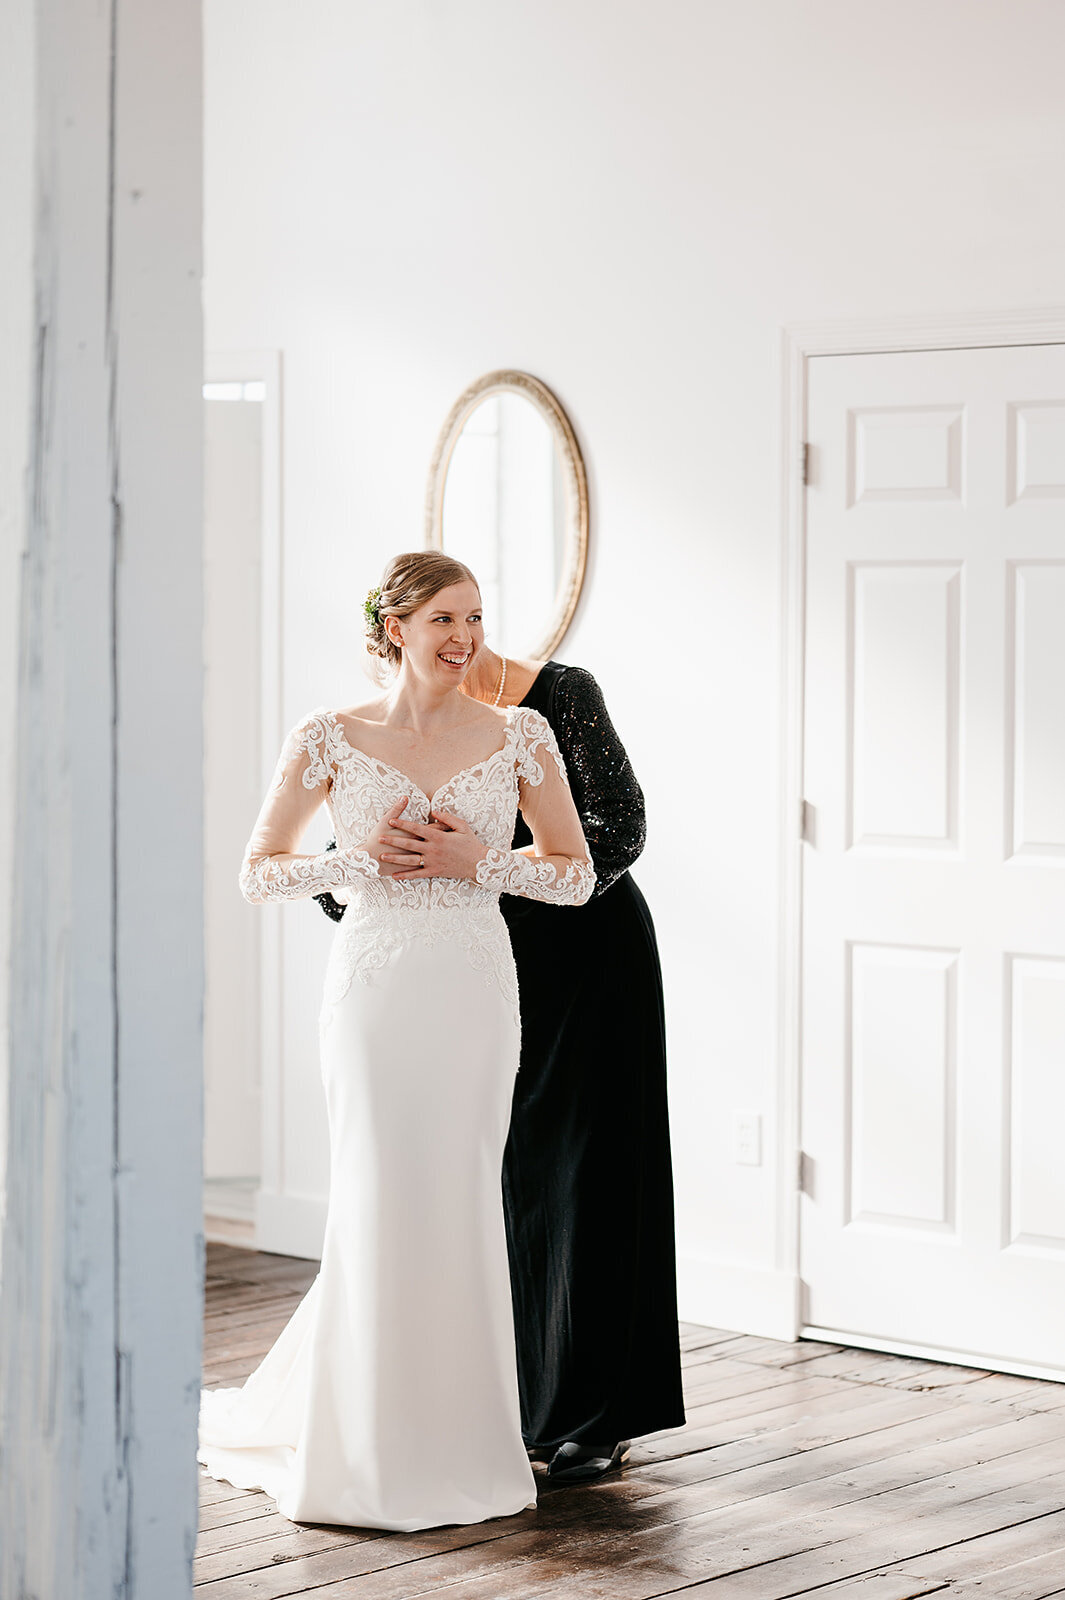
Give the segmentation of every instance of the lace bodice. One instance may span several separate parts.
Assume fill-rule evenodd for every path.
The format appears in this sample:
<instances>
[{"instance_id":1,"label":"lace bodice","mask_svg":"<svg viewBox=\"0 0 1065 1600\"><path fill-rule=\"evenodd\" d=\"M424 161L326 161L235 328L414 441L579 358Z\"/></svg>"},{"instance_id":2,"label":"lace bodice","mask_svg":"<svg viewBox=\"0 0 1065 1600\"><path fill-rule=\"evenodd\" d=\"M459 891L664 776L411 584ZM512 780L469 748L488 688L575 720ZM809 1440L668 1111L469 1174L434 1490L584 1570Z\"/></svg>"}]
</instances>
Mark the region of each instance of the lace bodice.
<instances>
[{"instance_id":1,"label":"lace bodice","mask_svg":"<svg viewBox=\"0 0 1065 1600\"><path fill-rule=\"evenodd\" d=\"M343 891L349 900L368 900L380 908L402 910L495 899L502 891L560 904L581 904L590 896L596 879L589 855L543 858L510 849L519 805L536 838L537 818L560 806L572 808L565 766L550 726L539 712L516 706L505 713L501 747L451 776L429 797L400 769L351 745L339 715L322 707L302 719L291 731L284 744L272 784L246 852L239 881L243 894L251 901L298 899L327 890ZM427 822L432 809L443 807L464 819L487 849L475 879L399 880L379 873L377 861L362 847L388 809L403 796L409 800L405 815L413 821ZM324 800L336 832L337 850L307 857L293 854L310 819Z\"/></svg>"},{"instance_id":2,"label":"lace bodice","mask_svg":"<svg viewBox=\"0 0 1065 1600\"><path fill-rule=\"evenodd\" d=\"M590 671L551 660L544 663L521 705L543 713L555 734L567 771L568 781L596 873L595 898L611 887L637 861L646 841L644 798L630 761L611 720L600 687ZM315 897L329 918L342 920L346 907L327 890ZM511 846L522 849L532 841L529 830L519 816Z\"/></svg>"},{"instance_id":3,"label":"lace bodice","mask_svg":"<svg viewBox=\"0 0 1065 1600\"><path fill-rule=\"evenodd\" d=\"M329 890L349 901L335 939L326 976L323 1028L355 978L367 983L406 942L459 944L488 982L498 984L517 1018L516 974L498 898L503 891L557 904L578 905L590 898L596 878L568 785L565 766L548 721L535 710L516 706L504 714L502 744L489 755L455 773L429 796L398 768L353 746L337 713L320 708L301 720L286 738L273 780L245 854L239 881L244 897L254 902L303 898ZM377 860L364 848L383 816L404 796L407 819L427 823L432 809L444 809L467 822L485 849L474 878L397 879L379 871ZM338 848L309 856L294 854L310 820L324 801L331 815ZM581 842L580 855L537 854L537 840L557 832L560 819ZM534 854L510 849L519 807L532 832Z\"/></svg>"}]
</instances>

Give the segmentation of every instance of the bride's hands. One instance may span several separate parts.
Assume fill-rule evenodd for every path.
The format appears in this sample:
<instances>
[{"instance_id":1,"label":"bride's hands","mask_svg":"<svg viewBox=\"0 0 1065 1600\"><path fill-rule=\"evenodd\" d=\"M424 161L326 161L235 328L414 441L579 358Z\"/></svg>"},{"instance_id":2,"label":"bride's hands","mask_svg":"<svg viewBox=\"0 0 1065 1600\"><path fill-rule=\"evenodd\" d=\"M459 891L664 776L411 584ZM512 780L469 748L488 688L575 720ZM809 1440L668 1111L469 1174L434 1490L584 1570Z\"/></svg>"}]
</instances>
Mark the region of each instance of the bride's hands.
<instances>
[{"instance_id":1,"label":"bride's hands","mask_svg":"<svg viewBox=\"0 0 1065 1600\"><path fill-rule=\"evenodd\" d=\"M394 863L400 862L407 866L417 866L418 858L416 844L408 845L394 830L408 825L400 821L401 813L408 804L410 797L403 797L380 820L374 830L360 847L378 862L379 876L387 877L400 875ZM398 848L405 853L401 855L395 853Z\"/></svg>"},{"instance_id":2,"label":"bride's hands","mask_svg":"<svg viewBox=\"0 0 1065 1600\"><path fill-rule=\"evenodd\" d=\"M434 877L475 879L477 866L486 855L486 848L466 821L445 811L431 811L428 823L410 821L399 816L405 801L391 811L378 828L384 834L380 861L389 864L389 875L399 879L426 879Z\"/></svg>"}]
</instances>

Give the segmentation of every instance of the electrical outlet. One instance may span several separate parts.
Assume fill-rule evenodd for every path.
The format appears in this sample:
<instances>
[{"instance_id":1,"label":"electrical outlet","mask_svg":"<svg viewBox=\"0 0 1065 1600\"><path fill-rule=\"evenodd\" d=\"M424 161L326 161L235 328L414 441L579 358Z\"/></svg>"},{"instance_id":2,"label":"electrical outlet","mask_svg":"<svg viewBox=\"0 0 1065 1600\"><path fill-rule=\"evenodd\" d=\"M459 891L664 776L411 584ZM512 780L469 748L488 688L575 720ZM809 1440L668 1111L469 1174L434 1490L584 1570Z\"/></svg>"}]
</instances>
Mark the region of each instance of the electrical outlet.
<instances>
[{"instance_id":1,"label":"electrical outlet","mask_svg":"<svg viewBox=\"0 0 1065 1600\"><path fill-rule=\"evenodd\" d=\"M762 1160L761 1145L761 1115L753 1112L736 1112L734 1122L734 1160L736 1164L761 1165Z\"/></svg>"}]
</instances>

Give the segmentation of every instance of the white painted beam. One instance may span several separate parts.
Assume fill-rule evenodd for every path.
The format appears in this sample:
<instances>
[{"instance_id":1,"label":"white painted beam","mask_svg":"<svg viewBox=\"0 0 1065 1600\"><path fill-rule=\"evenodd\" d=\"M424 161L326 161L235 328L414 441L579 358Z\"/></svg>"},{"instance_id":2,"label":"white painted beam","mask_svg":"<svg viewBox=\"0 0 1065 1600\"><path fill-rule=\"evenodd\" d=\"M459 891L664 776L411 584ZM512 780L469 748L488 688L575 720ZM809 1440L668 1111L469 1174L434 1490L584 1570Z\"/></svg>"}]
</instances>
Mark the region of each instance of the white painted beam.
<instances>
[{"instance_id":1,"label":"white painted beam","mask_svg":"<svg viewBox=\"0 0 1065 1600\"><path fill-rule=\"evenodd\" d=\"M33 237L12 264L34 358L6 375L0 445L13 447L26 491L1 513L18 553L19 676L0 657L0 704L15 708L14 818L0 800L1 848L14 863L5 1231L0 1306L0 1517L4 1530L1 1595L167 1597L189 1594L196 1518L195 1424L199 1382L201 1009L200 814L200 78L198 5L189 1L12 0L22 49L5 60L4 96L20 156L32 159Z\"/></svg>"}]
</instances>

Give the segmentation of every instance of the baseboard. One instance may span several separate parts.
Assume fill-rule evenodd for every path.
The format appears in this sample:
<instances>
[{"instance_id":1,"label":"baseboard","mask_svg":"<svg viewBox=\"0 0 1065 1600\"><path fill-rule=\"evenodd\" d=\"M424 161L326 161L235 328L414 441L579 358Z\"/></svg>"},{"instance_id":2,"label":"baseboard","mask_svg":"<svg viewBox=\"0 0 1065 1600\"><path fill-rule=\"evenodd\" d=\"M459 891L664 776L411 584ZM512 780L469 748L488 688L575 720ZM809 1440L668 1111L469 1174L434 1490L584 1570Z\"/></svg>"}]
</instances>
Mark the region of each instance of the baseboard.
<instances>
[{"instance_id":1,"label":"baseboard","mask_svg":"<svg viewBox=\"0 0 1065 1600\"><path fill-rule=\"evenodd\" d=\"M795 1341L799 1332L799 1279L791 1273L684 1254L678 1256L678 1302L681 1321L780 1340ZM321 1260L327 1204L324 1199L280 1195L259 1191L256 1207L256 1249L311 1260Z\"/></svg>"},{"instance_id":2,"label":"baseboard","mask_svg":"<svg viewBox=\"0 0 1065 1600\"><path fill-rule=\"evenodd\" d=\"M240 1221L206 1212L204 1216L204 1237L206 1242L222 1244L252 1250L256 1249L254 1222L250 1220Z\"/></svg>"},{"instance_id":3,"label":"baseboard","mask_svg":"<svg viewBox=\"0 0 1065 1600\"><path fill-rule=\"evenodd\" d=\"M255 1200L259 1180L255 1177L225 1177L204 1179L204 1233L205 1241L255 1249Z\"/></svg>"},{"instance_id":4,"label":"baseboard","mask_svg":"<svg viewBox=\"0 0 1065 1600\"><path fill-rule=\"evenodd\" d=\"M802 1337L852 1348L871 1350L947 1365L956 1365L1065 1384L1065 1367L1025 1362L971 1350L960 1350L907 1342L810 1325L801 1327Z\"/></svg>"},{"instance_id":5,"label":"baseboard","mask_svg":"<svg viewBox=\"0 0 1065 1600\"><path fill-rule=\"evenodd\" d=\"M320 1260L323 1246L327 1205L327 1200L283 1195L261 1191L257 1195L256 1214L256 1249L311 1260Z\"/></svg>"},{"instance_id":6,"label":"baseboard","mask_svg":"<svg viewBox=\"0 0 1065 1600\"><path fill-rule=\"evenodd\" d=\"M204 1180L204 1211L213 1217L251 1223L255 1214L256 1195L259 1187L259 1178L246 1177L211 1177Z\"/></svg>"},{"instance_id":7,"label":"baseboard","mask_svg":"<svg viewBox=\"0 0 1065 1600\"><path fill-rule=\"evenodd\" d=\"M795 1341L799 1332L799 1280L797 1275L780 1270L750 1266L691 1254L680 1254L678 1258L678 1306L681 1320L704 1326L726 1329L772 1339Z\"/></svg>"}]
</instances>

